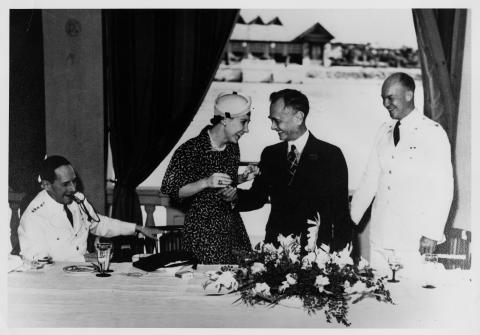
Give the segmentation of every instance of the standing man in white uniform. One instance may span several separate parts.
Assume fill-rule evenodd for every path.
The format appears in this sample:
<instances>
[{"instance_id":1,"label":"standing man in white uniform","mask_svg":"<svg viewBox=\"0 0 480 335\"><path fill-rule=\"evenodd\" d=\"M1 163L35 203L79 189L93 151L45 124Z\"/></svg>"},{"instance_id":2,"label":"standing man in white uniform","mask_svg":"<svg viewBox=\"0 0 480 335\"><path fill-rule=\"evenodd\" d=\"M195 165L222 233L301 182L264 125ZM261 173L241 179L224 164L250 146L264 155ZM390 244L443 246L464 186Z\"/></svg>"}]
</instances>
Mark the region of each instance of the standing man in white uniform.
<instances>
[{"instance_id":1,"label":"standing man in white uniform","mask_svg":"<svg viewBox=\"0 0 480 335\"><path fill-rule=\"evenodd\" d=\"M99 215L80 192L76 192L76 175L72 166L63 156L51 156L43 161L40 176L43 190L34 198L25 211L21 218L18 232L21 251L21 255L28 260L50 257L55 261L85 261L84 255L87 251L87 240L89 231L97 236L110 237L121 235L132 235L138 232L150 238L156 238L156 234L161 232L155 229L113 219Z\"/></svg>"},{"instance_id":2,"label":"standing man in white uniform","mask_svg":"<svg viewBox=\"0 0 480 335\"><path fill-rule=\"evenodd\" d=\"M450 146L446 133L439 124L424 116L422 112L416 109L414 103L415 84L413 79L405 73L394 73L386 79L382 87L382 98L384 107L388 110L392 121L381 126L372 149L367 167L359 186L353 196L351 204L351 218L357 225L374 197L370 225L370 261L372 266L382 271L388 270L388 257L393 256L399 257L405 271L415 271L421 263L421 254L433 252L437 244L444 241L444 228L449 212L453 195L453 179Z\"/></svg>"}]
</instances>

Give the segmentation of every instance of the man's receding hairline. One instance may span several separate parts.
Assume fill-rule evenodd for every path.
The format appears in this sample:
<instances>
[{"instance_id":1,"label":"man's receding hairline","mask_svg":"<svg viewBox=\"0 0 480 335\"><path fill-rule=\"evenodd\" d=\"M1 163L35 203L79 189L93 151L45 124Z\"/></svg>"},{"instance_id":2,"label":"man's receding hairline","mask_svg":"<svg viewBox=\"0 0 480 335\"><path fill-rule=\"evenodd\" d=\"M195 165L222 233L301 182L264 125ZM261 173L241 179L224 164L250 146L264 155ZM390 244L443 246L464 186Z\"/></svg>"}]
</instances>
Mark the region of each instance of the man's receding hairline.
<instances>
[{"instance_id":1,"label":"man's receding hairline","mask_svg":"<svg viewBox=\"0 0 480 335\"><path fill-rule=\"evenodd\" d=\"M399 84L404 88L409 91L413 92L413 90L403 83L401 79L401 75L399 74L392 74L387 78L382 86L382 90L387 84L390 86L394 84Z\"/></svg>"}]
</instances>

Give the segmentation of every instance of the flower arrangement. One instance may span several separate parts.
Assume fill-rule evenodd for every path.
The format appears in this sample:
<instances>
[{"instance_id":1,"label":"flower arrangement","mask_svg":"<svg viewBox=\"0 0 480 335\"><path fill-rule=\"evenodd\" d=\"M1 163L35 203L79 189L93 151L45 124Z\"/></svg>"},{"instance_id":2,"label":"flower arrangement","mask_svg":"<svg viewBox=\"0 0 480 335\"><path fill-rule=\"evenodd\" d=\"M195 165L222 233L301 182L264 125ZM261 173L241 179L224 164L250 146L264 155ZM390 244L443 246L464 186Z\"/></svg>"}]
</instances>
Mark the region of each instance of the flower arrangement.
<instances>
[{"instance_id":1,"label":"flower arrangement","mask_svg":"<svg viewBox=\"0 0 480 335\"><path fill-rule=\"evenodd\" d=\"M362 258L359 263L355 265L350 255L352 248L348 244L343 251L330 253L329 247L324 244L318 248L316 243L320 221L319 215L315 221L309 219L308 240L303 253L299 237L279 235L278 240L280 246L276 247L271 244L260 243L253 252L243 255L238 266L223 266L219 270L206 272L207 280L203 285L204 289L212 284L219 292L223 289L229 292L240 291L240 298L236 300L250 305L263 304L276 305L285 299L296 297L302 301L304 309L311 315L323 309L328 323L332 322L332 318L346 326L350 326L347 316L350 302L354 304L367 297L372 297L379 301L393 303L389 292L384 286L383 281L386 277L376 278L367 261Z\"/></svg>"}]
</instances>

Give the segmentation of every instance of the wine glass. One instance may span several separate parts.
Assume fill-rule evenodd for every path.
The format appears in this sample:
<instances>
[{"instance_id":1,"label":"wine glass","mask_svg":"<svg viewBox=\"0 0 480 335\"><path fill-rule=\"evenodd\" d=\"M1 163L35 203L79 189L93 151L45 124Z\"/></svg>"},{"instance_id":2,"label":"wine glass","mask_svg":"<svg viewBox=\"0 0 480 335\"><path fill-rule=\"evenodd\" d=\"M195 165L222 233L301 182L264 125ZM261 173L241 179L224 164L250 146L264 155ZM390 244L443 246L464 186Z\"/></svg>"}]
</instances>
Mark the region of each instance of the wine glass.
<instances>
[{"instance_id":1,"label":"wine glass","mask_svg":"<svg viewBox=\"0 0 480 335\"><path fill-rule=\"evenodd\" d=\"M400 258L394 255L392 255L388 257L388 264L390 268L392 271L392 278L387 281L390 282L395 283L400 281L395 278L396 271L400 269L401 265Z\"/></svg>"},{"instance_id":2,"label":"wine glass","mask_svg":"<svg viewBox=\"0 0 480 335\"><path fill-rule=\"evenodd\" d=\"M111 276L110 274L106 273L109 267L112 244L109 242L100 242L95 244L95 245L97 252L97 259L100 270L100 273L96 274L97 277L107 277Z\"/></svg>"},{"instance_id":3,"label":"wine glass","mask_svg":"<svg viewBox=\"0 0 480 335\"><path fill-rule=\"evenodd\" d=\"M424 280L425 284L421 287L431 289L435 288L436 287L432 284L435 282L435 271L437 267L438 261L438 256L435 254L429 253L425 253L423 257L424 275Z\"/></svg>"}]
</instances>

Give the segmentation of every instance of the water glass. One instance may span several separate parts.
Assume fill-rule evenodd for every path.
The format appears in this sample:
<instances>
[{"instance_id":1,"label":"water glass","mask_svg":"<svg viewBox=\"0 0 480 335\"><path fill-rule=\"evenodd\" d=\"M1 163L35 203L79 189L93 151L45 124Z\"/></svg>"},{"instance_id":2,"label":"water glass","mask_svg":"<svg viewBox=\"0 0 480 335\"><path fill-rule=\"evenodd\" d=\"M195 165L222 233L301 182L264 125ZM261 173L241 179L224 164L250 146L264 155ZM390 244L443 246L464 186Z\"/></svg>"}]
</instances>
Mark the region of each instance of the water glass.
<instances>
[{"instance_id":1,"label":"water glass","mask_svg":"<svg viewBox=\"0 0 480 335\"><path fill-rule=\"evenodd\" d=\"M431 289L435 288L436 271L438 264L438 256L435 254L430 253L426 253L423 257L423 275L424 283L423 288Z\"/></svg>"},{"instance_id":2,"label":"water glass","mask_svg":"<svg viewBox=\"0 0 480 335\"><path fill-rule=\"evenodd\" d=\"M112 245L110 242L100 242L95 245L97 252L97 259L100 270L100 272L95 276L100 277L108 277L111 275L107 273L109 266L111 257L111 253Z\"/></svg>"},{"instance_id":3,"label":"water glass","mask_svg":"<svg viewBox=\"0 0 480 335\"><path fill-rule=\"evenodd\" d=\"M401 265L400 258L394 255L392 255L388 257L388 264L390 268L392 271L392 278L387 281L390 282L395 283L400 281L395 278L396 271L397 271L400 269Z\"/></svg>"}]
</instances>

